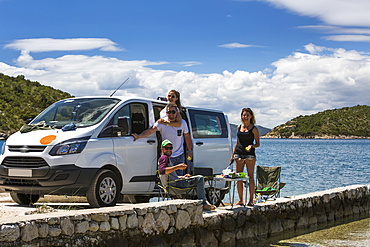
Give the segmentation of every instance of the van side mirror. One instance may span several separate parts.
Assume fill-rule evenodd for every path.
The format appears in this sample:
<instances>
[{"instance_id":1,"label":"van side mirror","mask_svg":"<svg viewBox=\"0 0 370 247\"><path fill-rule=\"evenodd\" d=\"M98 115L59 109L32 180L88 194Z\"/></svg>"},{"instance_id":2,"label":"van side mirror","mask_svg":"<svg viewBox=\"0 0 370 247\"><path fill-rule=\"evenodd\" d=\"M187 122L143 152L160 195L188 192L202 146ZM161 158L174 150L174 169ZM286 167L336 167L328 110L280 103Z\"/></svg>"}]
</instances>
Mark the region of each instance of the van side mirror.
<instances>
[{"instance_id":1,"label":"van side mirror","mask_svg":"<svg viewBox=\"0 0 370 247\"><path fill-rule=\"evenodd\" d=\"M119 116L117 125L110 125L105 128L99 135L98 137L100 138L111 137L119 137L123 135L127 135L129 132L129 121L127 117L120 117Z\"/></svg>"},{"instance_id":2,"label":"van side mirror","mask_svg":"<svg viewBox=\"0 0 370 247\"><path fill-rule=\"evenodd\" d=\"M31 118L26 119L25 123L28 124L35 118L33 117Z\"/></svg>"},{"instance_id":3,"label":"van side mirror","mask_svg":"<svg viewBox=\"0 0 370 247\"><path fill-rule=\"evenodd\" d=\"M124 135L128 134L129 130L129 122L127 117L118 117L118 126L121 130L121 134Z\"/></svg>"}]
</instances>

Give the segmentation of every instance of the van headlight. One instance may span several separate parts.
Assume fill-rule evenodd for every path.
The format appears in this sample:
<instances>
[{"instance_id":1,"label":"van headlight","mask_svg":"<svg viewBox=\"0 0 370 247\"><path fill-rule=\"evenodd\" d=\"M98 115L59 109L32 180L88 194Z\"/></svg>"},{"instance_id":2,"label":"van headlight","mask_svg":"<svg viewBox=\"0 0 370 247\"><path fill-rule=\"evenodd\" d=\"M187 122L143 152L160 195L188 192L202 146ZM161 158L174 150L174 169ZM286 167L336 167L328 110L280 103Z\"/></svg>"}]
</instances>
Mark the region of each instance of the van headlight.
<instances>
[{"instance_id":1,"label":"van headlight","mask_svg":"<svg viewBox=\"0 0 370 247\"><path fill-rule=\"evenodd\" d=\"M2 145L1 150L1 155L3 155L5 151L6 143L5 141Z\"/></svg>"},{"instance_id":2,"label":"van headlight","mask_svg":"<svg viewBox=\"0 0 370 247\"><path fill-rule=\"evenodd\" d=\"M64 155L72 154L81 153L85 147L90 137L90 136L86 137L74 139L71 139L55 145L49 153L51 156Z\"/></svg>"}]
</instances>

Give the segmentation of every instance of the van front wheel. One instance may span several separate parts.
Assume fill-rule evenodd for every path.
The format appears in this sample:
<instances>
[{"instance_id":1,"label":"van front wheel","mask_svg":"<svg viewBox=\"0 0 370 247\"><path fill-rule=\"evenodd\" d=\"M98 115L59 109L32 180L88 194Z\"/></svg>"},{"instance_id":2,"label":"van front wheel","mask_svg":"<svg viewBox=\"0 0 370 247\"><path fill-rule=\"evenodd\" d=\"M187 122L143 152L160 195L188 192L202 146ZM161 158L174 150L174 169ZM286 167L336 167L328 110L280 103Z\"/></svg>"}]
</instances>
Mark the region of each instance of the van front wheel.
<instances>
[{"instance_id":1,"label":"van front wheel","mask_svg":"<svg viewBox=\"0 0 370 247\"><path fill-rule=\"evenodd\" d=\"M115 173L109 170L104 169L98 172L86 194L87 199L90 205L94 207L103 207L112 206L116 205L120 192L119 180Z\"/></svg>"},{"instance_id":2,"label":"van front wheel","mask_svg":"<svg viewBox=\"0 0 370 247\"><path fill-rule=\"evenodd\" d=\"M35 203L39 200L40 196L39 195L31 194L25 194L17 193L11 190L10 195L14 202L15 202L20 205L31 205Z\"/></svg>"}]
</instances>

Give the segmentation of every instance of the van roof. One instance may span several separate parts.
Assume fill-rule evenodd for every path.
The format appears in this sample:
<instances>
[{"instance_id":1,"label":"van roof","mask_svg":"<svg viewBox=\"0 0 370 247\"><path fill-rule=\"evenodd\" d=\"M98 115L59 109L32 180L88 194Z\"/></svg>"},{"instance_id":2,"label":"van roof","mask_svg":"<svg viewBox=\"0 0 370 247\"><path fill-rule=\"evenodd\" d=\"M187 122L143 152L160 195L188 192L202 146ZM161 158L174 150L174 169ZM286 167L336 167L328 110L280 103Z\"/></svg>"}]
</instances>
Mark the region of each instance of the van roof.
<instances>
[{"instance_id":1,"label":"van roof","mask_svg":"<svg viewBox=\"0 0 370 247\"><path fill-rule=\"evenodd\" d=\"M169 103L168 102L155 99L146 98L142 97L136 97L118 96L111 96L113 97L107 96L80 96L82 97L78 97L70 98L70 99L89 98L103 98L101 99L108 98L118 99L121 100L123 102L131 100L137 100L150 101L154 103L165 104ZM183 105L183 107L187 108L188 109L205 110L223 113L223 110L205 108L192 106Z\"/></svg>"}]
</instances>

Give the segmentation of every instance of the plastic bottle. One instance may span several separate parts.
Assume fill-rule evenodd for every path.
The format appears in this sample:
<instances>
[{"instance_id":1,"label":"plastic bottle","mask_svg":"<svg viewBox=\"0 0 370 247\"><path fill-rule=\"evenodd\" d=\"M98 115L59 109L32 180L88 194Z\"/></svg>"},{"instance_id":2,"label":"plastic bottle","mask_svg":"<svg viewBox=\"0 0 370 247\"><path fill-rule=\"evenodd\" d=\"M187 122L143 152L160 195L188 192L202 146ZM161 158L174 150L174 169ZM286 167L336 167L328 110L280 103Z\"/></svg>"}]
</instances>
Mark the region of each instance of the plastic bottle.
<instances>
[{"instance_id":1,"label":"plastic bottle","mask_svg":"<svg viewBox=\"0 0 370 247\"><path fill-rule=\"evenodd\" d=\"M262 203L263 201L262 197L259 192L257 199L256 199L258 203Z\"/></svg>"}]
</instances>

